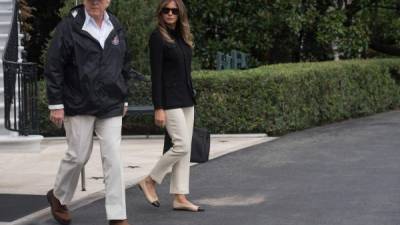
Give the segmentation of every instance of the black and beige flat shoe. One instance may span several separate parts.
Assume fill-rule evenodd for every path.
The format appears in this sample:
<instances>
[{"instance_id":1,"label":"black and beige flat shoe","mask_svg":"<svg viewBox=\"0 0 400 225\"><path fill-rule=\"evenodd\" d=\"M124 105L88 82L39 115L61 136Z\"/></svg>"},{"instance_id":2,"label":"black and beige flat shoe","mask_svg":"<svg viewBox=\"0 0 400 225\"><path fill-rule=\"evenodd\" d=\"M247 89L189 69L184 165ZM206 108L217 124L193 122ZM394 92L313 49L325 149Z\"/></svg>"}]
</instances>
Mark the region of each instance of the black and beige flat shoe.
<instances>
[{"instance_id":1,"label":"black and beige flat shoe","mask_svg":"<svg viewBox=\"0 0 400 225\"><path fill-rule=\"evenodd\" d=\"M155 197L151 196L146 186L146 182L145 179L141 181L138 184L139 189L142 191L147 201L152 205L156 207L160 207L160 203L158 199L158 197Z\"/></svg>"},{"instance_id":2,"label":"black and beige flat shoe","mask_svg":"<svg viewBox=\"0 0 400 225\"><path fill-rule=\"evenodd\" d=\"M188 204L184 204L174 201L173 204L173 210L177 211L181 211L196 212L204 212L205 210L205 209L195 205L191 204L187 205Z\"/></svg>"}]
</instances>

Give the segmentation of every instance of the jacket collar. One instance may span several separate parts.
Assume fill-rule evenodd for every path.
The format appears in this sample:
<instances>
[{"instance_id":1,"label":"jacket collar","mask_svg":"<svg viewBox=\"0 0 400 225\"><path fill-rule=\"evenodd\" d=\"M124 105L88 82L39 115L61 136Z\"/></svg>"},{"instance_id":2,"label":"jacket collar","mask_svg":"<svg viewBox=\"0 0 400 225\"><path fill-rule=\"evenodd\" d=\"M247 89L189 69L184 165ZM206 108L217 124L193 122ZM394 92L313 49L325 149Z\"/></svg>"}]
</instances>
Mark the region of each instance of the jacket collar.
<instances>
[{"instance_id":1,"label":"jacket collar","mask_svg":"<svg viewBox=\"0 0 400 225\"><path fill-rule=\"evenodd\" d=\"M84 6L85 5L81 4L74 7L70 10L69 17L71 17L76 24L81 28L82 28L85 22L86 18ZM114 30L117 31L123 28L115 16L108 10L107 9L107 14L110 20L114 27Z\"/></svg>"}]
</instances>

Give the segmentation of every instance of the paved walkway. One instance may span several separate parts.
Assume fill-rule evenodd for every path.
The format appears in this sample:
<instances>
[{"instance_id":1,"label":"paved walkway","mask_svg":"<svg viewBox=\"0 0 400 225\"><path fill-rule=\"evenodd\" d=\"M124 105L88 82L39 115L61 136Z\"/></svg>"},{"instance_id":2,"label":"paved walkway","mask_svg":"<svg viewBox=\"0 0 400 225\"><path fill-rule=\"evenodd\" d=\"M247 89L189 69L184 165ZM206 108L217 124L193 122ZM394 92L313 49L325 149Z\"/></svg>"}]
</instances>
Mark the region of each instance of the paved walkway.
<instances>
[{"instance_id":1,"label":"paved walkway","mask_svg":"<svg viewBox=\"0 0 400 225\"><path fill-rule=\"evenodd\" d=\"M43 141L41 146L42 150L40 153L0 153L0 195L11 194L10 196L6 195L6 199L15 198L19 196L29 198L35 201L32 197L39 195L43 196L53 185L60 160L67 148L64 138L48 138ZM163 136L150 136L149 138L137 136L132 137L124 137L121 146L121 152L124 166L125 178L127 187L134 185L145 175L147 175L152 167L162 154ZM80 183L73 200L72 208L78 208L103 197L103 192L104 188L100 154L98 142L96 140L91 158L86 166L86 191L81 191ZM248 135L212 135L211 142L210 158L215 158L225 154L239 150L247 147L275 139L262 134L252 134ZM44 209L26 217L15 220L13 224L22 224L40 217L45 217L49 215L49 209ZM0 220L0 225L9 223ZM4 215L8 212L2 212Z\"/></svg>"},{"instance_id":2,"label":"paved walkway","mask_svg":"<svg viewBox=\"0 0 400 225\"><path fill-rule=\"evenodd\" d=\"M346 121L290 134L273 141L254 146L216 159L204 164L194 166L191 171L191 199L205 207L207 212L199 213L176 212L171 210L171 198L168 193L168 181L158 188L162 207L154 208L145 201L140 191L136 187L128 188L127 193L129 218L132 225L400 225L400 110L364 118ZM73 225L106 225L103 199L73 211ZM32 221L30 225L55 225L54 220L47 218L40 220Z\"/></svg>"}]
</instances>

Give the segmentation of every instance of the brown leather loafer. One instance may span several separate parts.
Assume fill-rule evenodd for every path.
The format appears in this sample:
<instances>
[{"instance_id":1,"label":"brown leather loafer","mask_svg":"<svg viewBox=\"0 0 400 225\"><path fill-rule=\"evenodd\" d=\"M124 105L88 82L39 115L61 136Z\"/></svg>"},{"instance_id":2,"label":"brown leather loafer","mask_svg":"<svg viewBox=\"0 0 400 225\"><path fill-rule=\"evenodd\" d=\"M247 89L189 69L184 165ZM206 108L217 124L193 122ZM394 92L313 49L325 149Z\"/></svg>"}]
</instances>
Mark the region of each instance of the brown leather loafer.
<instances>
[{"instance_id":1,"label":"brown leather loafer","mask_svg":"<svg viewBox=\"0 0 400 225\"><path fill-rule=\"evenodd\" d=\"M64 205L61 204L59 200L55 197L53 193L53 189L49 191L48 192L46 196L51 208L51 212L55 220L61 224L62 225L69 225L71 221L71 217L69 213L68 208Z\"/></svg>"},{"instance_id":2,"label":"brown leather loafer","mask_svg":"<svg viewBox=\"0 0 400 225\"><path fill-rule=\"evenodd\" d=\"M111 220L109 221L109 225L129 225L128 220L124 219L126 220Z\"/></svg>"}]
</instances>

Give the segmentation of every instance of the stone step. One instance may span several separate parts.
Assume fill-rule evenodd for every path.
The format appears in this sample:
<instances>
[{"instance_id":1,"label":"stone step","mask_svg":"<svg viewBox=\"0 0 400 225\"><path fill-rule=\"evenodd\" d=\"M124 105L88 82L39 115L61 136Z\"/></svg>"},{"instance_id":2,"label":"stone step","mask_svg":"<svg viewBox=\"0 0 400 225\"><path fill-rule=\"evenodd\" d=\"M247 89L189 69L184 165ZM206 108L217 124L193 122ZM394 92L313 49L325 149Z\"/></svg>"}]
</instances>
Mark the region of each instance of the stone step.
<instances>
[{"instance_id":1,"label":"stone step","mask_svg":"<svg viewBox=\"0 0 400 225\"><path fill-rule=\"evenodd\" d=\"M0 33L7 34L10 32L11 23L7 21L0 21Z\"/></svg>"},{"instance_id":2,"label":"stone step","mask_svg":"<svg viewBox=\"0 0 400 225\"><path fill-rule=\"evenodd\" d=\"M0 125L0 135L9 135L10 133L11 132Z\"/></svg>"},{"instance_id":3,"label":"stone step","mask_svg":"<svg viewBox=\"0 0 400 225\"><path fill-rule=\"evenodd\" d=\"M0 46L5 46L8 40L8 36L10 35L6 34L0 33Z\"/></svg>"},{"instance_id":4,"label":"stone step","mask_svg":"<svg viewBox=\"0 0 400 225\"><path fill-rule=\"evenodd\" d=\"M3 81L4 77L3 62L1 58L0 60L0 87L4 87L4 79Z\"/></svg>"},{"instance_id":5,"label":"stone step","mask_svg":"<svg viewBox=\"0 0 400 225\"><path fill-rule=\"evenodd\" d=\"M0 46L0 57L1 59L3 55L5 50L5 46ZM23 51L24 49L24 47L20 46L18 48L19 52Z\"/></svg>"},{"instance_id":6,"label":"stone step","mask_svg":"<svg viewBox=\"0 0 400 225\"><path fill-rule=\"evenodd\" d=\"M39 135L19 136L15 135L15 132L14 134L8 135L4 135L0 136L0 153L7 153L5 152L13 153L34 152L40 152L40 144L43 139L43 136Z\"/></svg>"},{"instance_id":7,"label":"stone step","mask_svg":"<svg viewBox=\"0 0 400 225\"><path fill-rule=\"evenodd\" d=\"M4 106L4 102L0 102L0 118L3 118L5 113ZM1 97L1 93L0 95Z\"/></svg>"},{"instance_id":8,"label":"stone step","mask_svg":"<svg viewBox=\"0 0 400 225\"><path fill-rule=\"evenodd\" d=\"M0 0L0 9L5 10L11 10L13 7L12 1L10 0Z\"/></svg>"},{"instance_id":9,"label":"stone step","mask_svg":"<svg viewBox=\"0 0 400 225\"><path fill-rule=\"evenodd\" d=\"M1 58L0 61L0 75L2 79L3 71L3 62ZM1 83L0 86L1 87L2 87ZM1 80L0 83L2 82Z\"/></svg>"},{"instance_id":10,"label":"stone step","mask_svg":"<svg viewBox=\"0 0 400 225\"><path fill-rule=\"evenodd\" d=\"M0 12L0 21L11 21L12 15L12 10L10 10L2 9L1 7Z\"/></svg>"},{"instance_id":11,"label":"stone step","mask_svg":"<svg viewBox=\"0 0 400 225\"><path fill-rule=\"evenodd\" d=\"M0 32L0 46L5 46L8 40L9 36L8 34L1 34ZM23 34L19 34L18 36L20 40L23 38Z\"/></svg>"}]
</instances>

